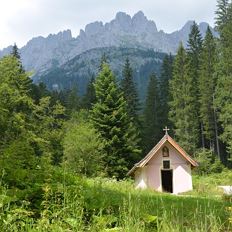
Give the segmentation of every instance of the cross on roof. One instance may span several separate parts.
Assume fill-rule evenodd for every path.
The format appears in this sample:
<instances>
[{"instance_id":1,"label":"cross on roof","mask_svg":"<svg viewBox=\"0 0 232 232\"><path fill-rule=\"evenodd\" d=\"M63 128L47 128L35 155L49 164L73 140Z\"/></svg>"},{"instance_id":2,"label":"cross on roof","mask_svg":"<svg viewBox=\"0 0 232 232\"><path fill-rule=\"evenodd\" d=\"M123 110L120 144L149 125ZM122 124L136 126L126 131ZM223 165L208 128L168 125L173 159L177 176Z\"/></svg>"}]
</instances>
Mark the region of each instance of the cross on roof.
<instances>
[{"instance_id":1,"label":"cross on roof","mask_svg":"<svg viewBox=\"0 0 232 232\"><path fill-rule=\"evenodd\" d=\"M171 129L167 128L167 126L162 130L165 131L166 136L167 135L169 130Z\"/></svg>"}]
</instances>

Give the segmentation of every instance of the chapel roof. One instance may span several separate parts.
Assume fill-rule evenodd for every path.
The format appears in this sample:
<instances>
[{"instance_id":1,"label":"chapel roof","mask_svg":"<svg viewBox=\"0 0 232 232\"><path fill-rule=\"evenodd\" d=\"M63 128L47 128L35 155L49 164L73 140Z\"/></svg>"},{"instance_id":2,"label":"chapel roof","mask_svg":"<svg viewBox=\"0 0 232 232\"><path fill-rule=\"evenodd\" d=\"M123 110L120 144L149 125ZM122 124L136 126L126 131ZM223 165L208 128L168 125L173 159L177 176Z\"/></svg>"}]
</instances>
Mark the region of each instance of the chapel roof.
<instances>
[{"instance_id":1,"label":"chapel roof","mask_svg":"<svg viewBox=\"0 0 232 232\"><path fill-rule=\"evenodd\" d=\"M127 175L131 175L139 168L141 168L145 166L157 153L162 146L167 142L169 142L178 152L178 153L192 165L192 167L197 167L198 165L198 163L188 155L186 151L178 145L176 141L169 136L167 132L166 133L163 137L156 145L142 160L135 164L133 168L127 173Z\"/></svg>"}]
</instances>

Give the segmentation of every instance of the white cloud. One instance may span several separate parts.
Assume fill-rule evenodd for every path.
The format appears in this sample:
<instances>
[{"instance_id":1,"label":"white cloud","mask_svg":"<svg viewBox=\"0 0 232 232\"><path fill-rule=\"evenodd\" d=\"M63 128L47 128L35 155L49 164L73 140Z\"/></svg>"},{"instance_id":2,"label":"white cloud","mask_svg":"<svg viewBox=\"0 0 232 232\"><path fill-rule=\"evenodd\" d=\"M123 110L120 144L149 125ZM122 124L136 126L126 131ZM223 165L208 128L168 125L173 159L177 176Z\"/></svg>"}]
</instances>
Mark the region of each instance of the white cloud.
<instances>
[{"instance_id":1,"label":"white cloud","mask_svg":"<svg viewBox=\"0 0 232 232\"><path fill-rule=\"evenodd\" d=\"M117 11L122 11L132 15L141 9L147 17L155 21L159 29L169 32L179 29L188 20L195 20L198 22L205 21L213 24L214 13L216 6L216 0L150 0L95 0L5 0L7 1L1 0L0 7L1 11L0 18L0 48L6 47L6 46L15 42L20 46L24 45L31 38L39 35L46 36L50 33L56 33L62 30L71 29L74 35L78 34L80 29L85 27L85 25L93 21L100 21L107 22L114 18Z\"/></svg>"}]
</instances>

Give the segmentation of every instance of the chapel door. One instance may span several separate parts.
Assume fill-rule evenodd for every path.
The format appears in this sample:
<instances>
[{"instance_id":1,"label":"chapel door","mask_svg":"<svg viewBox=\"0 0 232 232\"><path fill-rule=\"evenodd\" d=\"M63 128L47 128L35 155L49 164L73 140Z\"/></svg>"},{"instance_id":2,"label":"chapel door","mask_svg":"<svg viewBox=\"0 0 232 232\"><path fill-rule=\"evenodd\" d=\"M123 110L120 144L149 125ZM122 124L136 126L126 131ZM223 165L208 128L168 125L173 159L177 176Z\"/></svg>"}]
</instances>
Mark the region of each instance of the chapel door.
<instances>
[{"instance_id":1,"label":"chapel door","mask_svg":"<svg viewBox=\"0 0 232 232\"><path fill-rule=\"evenodd\" d=\"M173 193L173 170L161 170L161 177L162 187L162 191L165 192Z\"/></svg>"}]
</instances>

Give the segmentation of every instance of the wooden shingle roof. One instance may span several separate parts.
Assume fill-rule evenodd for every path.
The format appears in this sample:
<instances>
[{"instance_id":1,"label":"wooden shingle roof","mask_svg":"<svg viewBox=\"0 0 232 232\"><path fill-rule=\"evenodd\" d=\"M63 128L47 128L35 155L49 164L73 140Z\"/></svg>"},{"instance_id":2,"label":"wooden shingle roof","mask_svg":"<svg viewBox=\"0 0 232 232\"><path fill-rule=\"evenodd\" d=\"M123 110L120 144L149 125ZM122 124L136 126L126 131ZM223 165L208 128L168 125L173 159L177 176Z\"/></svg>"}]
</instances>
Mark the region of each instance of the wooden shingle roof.
<instances>
[{"instance_id":1,"label":"wooden shingle roof","mask_svg":"<svg viewBox=\"0 0 232 232\"><path fill-rule=\"evenodd\" d=\"M142 160L135 164L133 168L127 173L127 175L131 175L139 168L141 168L145 166L155 155L163 145L167 142L169 142L178 152L178 153L192 165L192 167L197 167L198 165L198 163L189 156L173 139L166 133L164 136L157 144Z\"/></svg>"}]
</instances>

